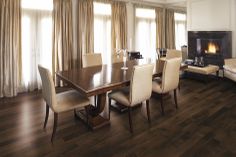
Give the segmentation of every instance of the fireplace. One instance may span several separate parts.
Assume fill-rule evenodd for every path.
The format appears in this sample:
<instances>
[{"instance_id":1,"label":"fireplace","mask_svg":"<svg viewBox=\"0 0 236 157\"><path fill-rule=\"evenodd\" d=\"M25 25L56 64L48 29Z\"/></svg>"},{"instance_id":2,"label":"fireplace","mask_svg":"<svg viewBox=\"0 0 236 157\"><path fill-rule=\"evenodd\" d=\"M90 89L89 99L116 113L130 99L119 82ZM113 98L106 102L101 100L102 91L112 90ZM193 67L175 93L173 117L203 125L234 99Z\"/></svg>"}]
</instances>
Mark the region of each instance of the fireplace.
<instances>
[{"instance_id":1,"label":"fireplace","mask_svg":"<svg viewBox=\"0 0 236 157\"><path fill-rule=\"evenodd\" d=\"M204 62L205 65L210 64L217 65L221 68L223 67L225 58L231 58L232 56L232 32L230 31L188 31L188 58L191 59L195 60L196 56L198 58L203 58Z\"/></svg>"}]
</instances>

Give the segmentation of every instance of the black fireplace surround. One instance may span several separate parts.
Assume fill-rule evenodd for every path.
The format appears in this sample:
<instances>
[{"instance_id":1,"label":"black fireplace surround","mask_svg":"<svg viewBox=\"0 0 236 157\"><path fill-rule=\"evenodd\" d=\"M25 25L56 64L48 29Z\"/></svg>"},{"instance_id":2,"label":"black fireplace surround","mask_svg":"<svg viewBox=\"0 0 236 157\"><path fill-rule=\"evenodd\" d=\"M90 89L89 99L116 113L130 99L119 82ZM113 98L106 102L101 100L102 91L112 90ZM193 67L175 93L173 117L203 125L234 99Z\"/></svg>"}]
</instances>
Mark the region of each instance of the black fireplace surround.
<instances>
[{"instance_id":1,"label":"black fireplace surround","mask_svg":"<svg viewBox=\"0 0 236 157\"><path fill-rule=\"evenodd\" d=\"M230 31L188 31L188 58L191 59L195 60L197 58L195 57L202 58L203 58L204 62L204 64L208 65L209 64L217 65L221 68L223 67L225 58L231 58L232 56L232 32Z\"/></svg>"}]
</instances>

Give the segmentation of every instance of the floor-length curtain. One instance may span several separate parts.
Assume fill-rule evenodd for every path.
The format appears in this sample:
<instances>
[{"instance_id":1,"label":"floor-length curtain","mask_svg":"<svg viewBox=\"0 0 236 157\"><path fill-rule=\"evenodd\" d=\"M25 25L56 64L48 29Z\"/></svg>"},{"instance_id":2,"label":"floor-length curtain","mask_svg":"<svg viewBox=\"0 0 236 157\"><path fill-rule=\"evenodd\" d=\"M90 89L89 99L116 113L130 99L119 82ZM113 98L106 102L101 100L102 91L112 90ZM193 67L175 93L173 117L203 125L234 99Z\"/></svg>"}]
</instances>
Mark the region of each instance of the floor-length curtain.
<instances>
[{"instance_id":1,"label":"floor-length curtain","mask_svg":"<svg viewBox=\"0 0 236 157\"><path fill-rule=\"evenodd\" d=\"M126 49L127 47L127 14L126 3L122 2L113 2L112 5L112 21L111 25L112 31L112 52L115 52L116 49Z\"/></svg>"},{"instance_id":2,"label":"floor-length curtain","mask_svg":"<svg viewBox=\"0 0 236 157\"><path fill-rule=\"evenodd\" d=\"M41 80L38 71L38 64L39 64L51 70L52 68L52 10L26 9L24 7L22 10L22 28L21 30L23 35L22 38L22 61L23 59L22 66L22 91L30 91L41 88Z\"/></svg>"},{"instance_id":3,"label":"floor-length curtain","mask_svg":"<svg viewBox=\"0 0 236 157\"><path fill-rule=\"evenodd\" d=\"M93 4L93 0L78 0L78 16L77 21L78 25L77 36L78 41L77 46L77 56L75 56L77 61L77 65L78 67L82 67L82 55L88 53L93 53L94 51L94 15Z\"/></svg>"},{"instance_id":4,"label":"floor-length curtain","mask_svg":"<svg viewBox=\"0 0 236 157\"><path fill-rule=\"evenodd\" d=\"M65 70L70 69L72 68L73 56L73 39L72 12L72 1L70 0L53 0L53 52L52 50L53 57L52 61L53 65L53 73L54 75L56 71L61 70Z\"/></svg>"},{"instance_id":5,"label":"floor-length curtain","mask_svg":"<svg viewBox=\"0 0 236 157\"><path fill-rule=\"evenodd\" d=\"M16 96L18 91L18 87L20 83L20 79L21 65L20 59L21 59L21 24L21 19L20 0L1 0L0 5L0 97L4 97L5 96L7 97Z\"/></svg>"},{"instance_id":6,"label":"floor-length curtain","mask_svg":"<svg viewBox=\"0 0 236 157\"><path fill-rule=\"evenodd\" d=\"M172 9L166 9L166 20L165 18L166 22L166 48L171 49L175 49L175 25L174 14L174 10Z\"/></svg>"},{"instance_id":7,"label":"floor-length curtain","mask_svg":"<svg viewBox=\"0 0 236 157\"><path fill-rule=\"evenodd\" d=\"M163 48L167 47L165 45L165 15L164 17L165 13L165 9L163 8L156 8L155 13L156 11L156 42L157 48Z\"/></svg>"}]
</instances>

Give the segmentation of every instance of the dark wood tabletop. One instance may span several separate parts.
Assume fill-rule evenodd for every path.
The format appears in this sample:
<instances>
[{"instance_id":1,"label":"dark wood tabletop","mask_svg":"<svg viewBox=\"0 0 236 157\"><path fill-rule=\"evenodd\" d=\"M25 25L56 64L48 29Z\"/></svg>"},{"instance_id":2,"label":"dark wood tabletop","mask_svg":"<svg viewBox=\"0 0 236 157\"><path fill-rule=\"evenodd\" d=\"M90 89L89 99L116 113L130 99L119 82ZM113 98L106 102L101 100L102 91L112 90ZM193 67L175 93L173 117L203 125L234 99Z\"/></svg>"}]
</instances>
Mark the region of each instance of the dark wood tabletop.
<instances>
[{"instance_id":1,"label":"dark wood tabletop","mask_svg":"<svg viewBox=\"0 0 236 157\"><path fill-rule=\"evenodd\" d=\"M110 65L106 65L96 66L78 69L76 69L65 71L61 71L57 72L57 76L62 80L70 85L87 96L91 96L101 94L111 90L117 88L129 85L130 77L131 79L132 70L135 65L140 65L149 63L148 62L148 61L144 59L139 59L141 60L137 60L127 61L127 64L128 70L122 70L121 67L123 66L123 62L119 63L115 63ZM155 67L154 70L153 74L157 75L161 72L157 72Z\"/></svg>"}]
</instances>

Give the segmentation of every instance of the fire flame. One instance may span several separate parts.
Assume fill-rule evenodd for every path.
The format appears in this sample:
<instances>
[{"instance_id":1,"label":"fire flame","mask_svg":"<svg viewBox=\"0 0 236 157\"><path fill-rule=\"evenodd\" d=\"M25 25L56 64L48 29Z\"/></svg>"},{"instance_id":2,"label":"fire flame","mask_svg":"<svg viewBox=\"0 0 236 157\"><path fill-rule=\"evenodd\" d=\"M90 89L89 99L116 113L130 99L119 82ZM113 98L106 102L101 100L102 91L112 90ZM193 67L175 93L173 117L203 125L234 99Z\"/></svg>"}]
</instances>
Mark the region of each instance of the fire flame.
<instances>
[{"instance_id":1,"label":"fire flame","mask_svg":"<svg viewBox=\"0 0 236 157\"><path fill-rule=\"evenodd\" d=\"M215 53L219 50L219 46L213 42L209 42L208 45L208 50L205 52L210 53Z\"/></svg>"}]
</instances>

